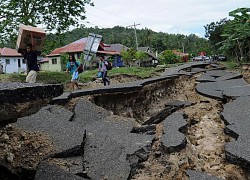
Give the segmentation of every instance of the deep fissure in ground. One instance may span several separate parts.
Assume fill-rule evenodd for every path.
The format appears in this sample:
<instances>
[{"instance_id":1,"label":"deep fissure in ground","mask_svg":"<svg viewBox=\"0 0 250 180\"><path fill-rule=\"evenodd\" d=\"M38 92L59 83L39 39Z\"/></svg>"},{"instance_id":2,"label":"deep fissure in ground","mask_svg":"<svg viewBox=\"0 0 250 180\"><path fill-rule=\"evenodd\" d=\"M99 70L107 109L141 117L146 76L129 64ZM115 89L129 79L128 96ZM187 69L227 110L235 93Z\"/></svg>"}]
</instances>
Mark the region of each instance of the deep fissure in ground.
<instances>
[{"instance_id":1,"label":"deep fissure in ground","mask_svg":"<svg viewBox=\"0 0 250 180\"><path fill-rule=\"evenodd\" d=\"M195 91L196 78L200 75L198 74L192 77L184 76L168 79L145 85L141 90L125 93L117 93L89 96L88 99L95 104L113 112L116 116L133 118L138 122L138 127L154 117L158 116L157 122L153 128L155 131L156 139L153 143L152 149L146 161L140 163L130 179L136 180L163 179L188 179L185 170L190 169L206 172L218 177L224 177L227 179L247 179L247 173L238 166L229 163L225 161L225 152L224 147L224 143L235 140L224 133L225 125L219 114L223 110L222 102L199 95ZM170 153L166 152L161 142L161 138L164 133L162 123L166 116L159 116L159 114L166 111L166 105L176 100L181 101L190 102L190 106L179 109L170 109L170 113L174 113L180 111L186 115L187 119L187 125L184 130L186 138L186 146L182 149ZM72 100L65 106L73 111L77 99ZM24 139L29 135L20 133ZM45 145L51 148L49 141ZM25 175L25 172L21 172L22 176ZM29 144L33 147L37 144ZM12 173L5 169L8 173ZM1 170L5 168L0 168Z\"/></svg>"},{"instance_id":2,"label":"deep fissure in ground","mask_svg":"<svg viewBox=\"0 0 250 180\"><path fill-rule=\"evenodd\" d=\"M184 76L174 79L162 81L144 86L142 90L131 93L110 95L112 94L93 96L91 101L104 108L111 111L116 115L135 118L139 126L143 124L148 120L163 110L169 102L178 101L182 101L191 102L191 106L182 108L178 110L184 113L187 117L187 124L185 134L187 142L185 148L170 153L165 151L160 139L163 134L162 122L156 124L156 140L153 144L152 150L149 155L148 160L140 164L132 179L137 180L166 179L189 179L185 172L188 169L204 172L217 177L229 179L248 179L249 173L238 166L225 161L225 143L235 140L224 133L225 126L224 122L221 118L220 113L223 109L223 102L202 96L195 92L196 78L202 74L198 74L192 77ZM165 119L163 115L161 121Z\"/></svg>"}]
</instances>

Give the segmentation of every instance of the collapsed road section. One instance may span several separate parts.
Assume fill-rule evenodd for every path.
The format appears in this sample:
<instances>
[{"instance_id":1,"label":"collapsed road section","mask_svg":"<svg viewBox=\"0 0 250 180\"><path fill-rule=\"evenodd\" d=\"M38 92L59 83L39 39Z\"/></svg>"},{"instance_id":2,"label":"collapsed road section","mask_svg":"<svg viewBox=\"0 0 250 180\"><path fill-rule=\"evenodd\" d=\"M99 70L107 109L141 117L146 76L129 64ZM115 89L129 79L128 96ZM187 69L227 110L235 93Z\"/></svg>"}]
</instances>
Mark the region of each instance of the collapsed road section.
<instances>
[{"instance_id":1,"label":"collapsed road section","mask_svg":"<svg viewBox=\"0 0 250 180\"><path fill-rule=\"evenodd\" d=\"M121 84L117 84L103 88L80 90L69 93L65 93L40 106L40 109L24 116L19 116L15 123L2 127L0 131L0 175L1 179L69 179L118 180L135 179L139 180L160 179L249 179L249 151L246 136L242 133L247 126L247 114L244 115L244 108L236 113L234 118L230 118L230 110L242 102L247 107L247 101L242 101L238 94L244 98L249 95L240 88L246 89L247 85L240 75L228 72L216 64L196 63L190 63L175 68L167 69L161 77ZM246 121L235 122L241 114Z\"/></svg>"}]
</instances>

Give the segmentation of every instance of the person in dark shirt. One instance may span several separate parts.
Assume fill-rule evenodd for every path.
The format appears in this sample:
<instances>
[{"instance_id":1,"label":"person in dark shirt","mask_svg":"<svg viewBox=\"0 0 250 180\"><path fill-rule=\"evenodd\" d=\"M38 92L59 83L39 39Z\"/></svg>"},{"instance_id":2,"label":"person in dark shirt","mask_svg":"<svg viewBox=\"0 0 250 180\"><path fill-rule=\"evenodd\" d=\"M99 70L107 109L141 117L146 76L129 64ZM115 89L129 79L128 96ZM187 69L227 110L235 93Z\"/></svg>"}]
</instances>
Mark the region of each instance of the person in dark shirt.
<instances>
[{"instance_id":1,"label":"person in dark shirt","mask_svg":"<svg viewBox=\"0 0 250 180\"><path fill-rule=\"evenodd\" d=\"M39 71L39 68L37 62L37 54L33 49L33 48L32 44L29 44L25 47L27 47L27 50L24 54L23 52L23 56L27 63L27 69L28 74L26 78L26 82L31 83L35 83L36 81L37 71Z\"/></svg>"}]
</instances>

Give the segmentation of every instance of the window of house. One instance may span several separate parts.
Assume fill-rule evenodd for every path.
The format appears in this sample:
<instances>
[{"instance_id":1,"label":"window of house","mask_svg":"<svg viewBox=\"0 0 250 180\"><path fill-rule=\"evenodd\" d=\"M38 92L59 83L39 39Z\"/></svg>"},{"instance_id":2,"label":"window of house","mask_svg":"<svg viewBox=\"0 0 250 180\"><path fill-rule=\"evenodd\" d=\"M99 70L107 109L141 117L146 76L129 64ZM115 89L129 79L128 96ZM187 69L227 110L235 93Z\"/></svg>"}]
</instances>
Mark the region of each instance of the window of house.
<instances>
[{"instance_id":1,"label":"window of house","mask_svg":"<svg viewBox=\"0 0 250 180\"><path fill-rule=\"evenodd\" d=\"M5 59L6 64L10 64L10 59Z\"/></svg>"},{"instance_id":2,"label":"window of house","mask_svg":"<svg viewBox=\"0 0 250 180\"><path fill-rule=\"evenodd\" d=\"M26 60L24 59L22 59L22 63L25 64L26 64Z\"/></svg>"},{"instance_id":3,"label":"window of house","mask_svg":"<svg viewBox=\"0 0 250 180\"><path fill-rule=\"evenodd\" d=\"M21 68L21 61L22 60L18 59L18 67Z\"/></svg>"},{"instance_id":4,"label":"window of house","mask_svg":"<svg viewBox=\"0 0 250 180\"><path fill-rule=\"evenodd\" d=\"M57 59L55 58L52 59L52 64L57 64Z\"/></svg>"}]
</instances>

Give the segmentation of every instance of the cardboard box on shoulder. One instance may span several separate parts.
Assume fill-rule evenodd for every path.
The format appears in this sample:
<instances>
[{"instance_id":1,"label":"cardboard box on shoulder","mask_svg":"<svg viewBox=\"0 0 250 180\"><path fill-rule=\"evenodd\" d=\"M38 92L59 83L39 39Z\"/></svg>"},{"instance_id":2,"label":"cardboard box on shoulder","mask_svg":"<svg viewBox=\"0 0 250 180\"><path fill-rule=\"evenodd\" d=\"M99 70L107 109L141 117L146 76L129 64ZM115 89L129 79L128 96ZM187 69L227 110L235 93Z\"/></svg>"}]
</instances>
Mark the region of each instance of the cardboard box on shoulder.
<instances>
[{"instance_id":1,"label":"cardboard box on shoulder","mask_svg":"<svg viewBox=\"0 0 250 180\"><path fill-rule=\"evenodd\" d=\"M33 47L36 52L37 50L38 55L41 54L41 53L44 43L46 35L45 31L43 29L31 26L29 26L21 24L19 28L19 32L16 44L16 48L19 53L21 53L26 52L26 48L27 44L31 44L31 33L32 31L34 43L34 47Z\"/></svg>"}]
</instances>

